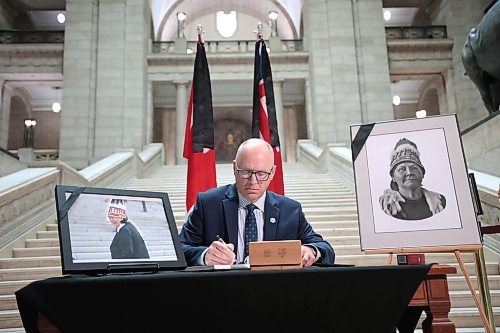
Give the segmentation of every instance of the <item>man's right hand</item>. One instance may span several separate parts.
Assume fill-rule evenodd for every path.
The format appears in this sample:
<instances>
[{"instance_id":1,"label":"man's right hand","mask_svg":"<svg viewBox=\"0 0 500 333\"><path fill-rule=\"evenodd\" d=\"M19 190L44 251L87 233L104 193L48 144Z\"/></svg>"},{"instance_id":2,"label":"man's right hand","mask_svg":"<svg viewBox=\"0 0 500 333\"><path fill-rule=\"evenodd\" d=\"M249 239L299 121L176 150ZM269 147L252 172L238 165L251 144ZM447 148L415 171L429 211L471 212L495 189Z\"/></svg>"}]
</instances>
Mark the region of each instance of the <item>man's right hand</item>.
<instances>
[{"instance_id":1,"label":"man's right hand","mask_svg":"<svg viewBox=\"0 0 500 333\"><path fill-rule=\"evenodd\" d=\"M236 260L236 256L234 252L234 245L230 243L228 244L224 244L219 241L214 241L209 247L205 255L205 264L208 266L221 264L226 265L234 264Z\"/></svg>"}]
</instances>

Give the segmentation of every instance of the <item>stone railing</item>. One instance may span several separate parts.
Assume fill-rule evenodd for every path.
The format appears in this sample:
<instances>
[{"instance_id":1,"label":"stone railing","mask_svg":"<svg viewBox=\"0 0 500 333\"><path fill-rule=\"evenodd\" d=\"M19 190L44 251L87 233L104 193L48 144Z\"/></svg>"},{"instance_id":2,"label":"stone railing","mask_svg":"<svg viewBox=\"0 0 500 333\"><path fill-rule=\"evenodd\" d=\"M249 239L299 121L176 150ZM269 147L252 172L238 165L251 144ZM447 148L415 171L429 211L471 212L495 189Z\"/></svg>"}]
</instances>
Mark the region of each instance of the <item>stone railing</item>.
<instances>
[{"instance_id":1,"label":"stone railing","mask_svg":"<svg viewBox=\"0 0 500 333\"><path fill-rule=\"evenodd\" d=\"M33 161L41 161L58 160L59 156L59 149L42 149L24 148L20 148L16 150L9 150L10 154L16 157L23 162L27 163Z\"/></svg>"},{"instance_id":2,"label":"stone railing","mask_svg":"<svg viewBox=\"0 0 500 333\"><path fill-rule=\"evenodd\" d=\"M204 42L206 53L240 53L255 52L255 40L248 40L212 41L208 40ZM292 40L280 40L282 52L304 51L303 41L299 39ZM166 41L164 42L153 42L153 46L152 49L153 53L175 53L175 41ZM186 48L196 53L196 41L186 41ZM269 41L265 41L267 46L269 46Z\"/></svg>"},{"instance_id":3,"label":"stone railing","mask_svg":"<svg viewBox=\"0 0 500 333\"><path fill-rule=\"evenodd\" d=\"M15 30L0 30L0 44L15 44L38 43L64 43L64 31L37 31Z\"/></svg>"},{"instance_id":4,"label":"stone railing","mask_svg":"<svg viewBox=\"0 0 500 333\"><path fill-rule=\"evenodd\" d=\"M297 161L301 162L316 172L326 172L327 168L325 161L325 155L324 150L317 146L315 142L311 140L307 139L302 139L297 141L296 150L297 148L296 155Z\"/></svg>"},{"instance_id":5,"label":"stone railing","mask_svg":"<svg viewBox=\"0 0 500 333\"><path fill-rule=\"evenodd\" d=\"M446 26L416 26L414 27L386 27L385 29L386 39L418 39L441 38L447 38L447 30Z\"/></svg>"},{"instance_id":6,"label":"stone railing","mask_svg":"<svg viewBox=\"0 0 500 333\"><path fill-rule=\"evenodd\" d=\"M33 161L27 165L30 167L0 178L0 249L4 248L11 242L38 225L55 212L55 196L54 189L57 184L75 185L92 187L119 188L123 186L134 177L141 178L163 163L163 144L151 144L138 154L132 150L117 152L83 169L78 171L60 161Z\"/></svg>"}]
</instances>

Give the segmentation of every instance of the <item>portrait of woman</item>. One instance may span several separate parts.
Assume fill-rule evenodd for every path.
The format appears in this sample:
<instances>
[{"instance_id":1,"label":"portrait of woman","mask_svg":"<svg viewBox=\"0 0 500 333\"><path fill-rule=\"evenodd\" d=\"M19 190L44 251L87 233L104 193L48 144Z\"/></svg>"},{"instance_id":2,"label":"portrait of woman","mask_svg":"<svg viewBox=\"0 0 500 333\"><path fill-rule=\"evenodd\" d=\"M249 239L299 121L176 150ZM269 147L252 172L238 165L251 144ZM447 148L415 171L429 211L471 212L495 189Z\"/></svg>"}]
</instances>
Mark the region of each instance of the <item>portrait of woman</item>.
<instances>
[{"instance_id":1,"label":"portrait of woman","mask_svg":"<svg viewBox=\"0 0 500 333\"><path fill-rule=\"evenodd\" d=\"M443 211L446 207L446 199L444 195L423 187L422 184L426 171L421 162L420 155L417 145L413 142L405 138L401 138L396 144L391 154L389 173L391 178L390 187L383 192L379 199L381 209L388 215L401 220L420 220L430 217Z\"/></svg>"}]
</instances>

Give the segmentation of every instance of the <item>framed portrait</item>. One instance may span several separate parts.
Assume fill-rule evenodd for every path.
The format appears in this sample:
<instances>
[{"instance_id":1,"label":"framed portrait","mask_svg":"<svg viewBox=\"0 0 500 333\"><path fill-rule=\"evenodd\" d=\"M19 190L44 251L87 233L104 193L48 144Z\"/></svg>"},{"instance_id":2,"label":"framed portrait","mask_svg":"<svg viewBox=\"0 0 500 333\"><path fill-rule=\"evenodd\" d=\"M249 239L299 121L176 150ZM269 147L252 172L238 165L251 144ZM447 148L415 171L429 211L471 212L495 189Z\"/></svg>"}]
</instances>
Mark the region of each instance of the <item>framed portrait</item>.
<instances>
[{"instance_id":1,"label":"framed portrait","mask_svg":"<svg viewBox=\"0 0 500 333\"><path fill-rule=\"evenodd\" d=\"M481 246L482 241L474 207L467 169L457 122L455 114L416 119L407 119L351 126L351 143L358 213L361 250L419 249L434 247L450 247L459 249L477 246Z\"/></svg>"},{"instance_id":2,"label":"framed portrait","mask_svg":"<svg viewBox=\"0 0 500 333\"><path fill-rule=\"evenodd\" d=\"M120 272L179 270L187 267L170 203L167 193L116 189L56 185L55 190L62 270L63 274L92 274Z\"/></svg>"}]
</instances>

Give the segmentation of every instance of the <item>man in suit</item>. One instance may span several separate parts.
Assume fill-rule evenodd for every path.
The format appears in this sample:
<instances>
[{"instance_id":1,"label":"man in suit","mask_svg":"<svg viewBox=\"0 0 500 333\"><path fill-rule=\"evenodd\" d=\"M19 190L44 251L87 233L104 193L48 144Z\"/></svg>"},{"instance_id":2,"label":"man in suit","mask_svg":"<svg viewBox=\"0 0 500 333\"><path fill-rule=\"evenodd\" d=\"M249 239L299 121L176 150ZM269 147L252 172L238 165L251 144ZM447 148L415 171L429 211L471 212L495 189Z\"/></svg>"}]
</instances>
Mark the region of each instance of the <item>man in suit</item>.
<instances>
[{"instance_id":1,"label":"man in suit","mask_svg":"<svg viewBox=\"0 0 500 333\"><path fill-rule=\"evenodd\" d=\"M226 185L198 194L196 203L181 230L180 237L185 257L189 266L198 265L231 264L244 262L248 254L248 241L300 240L302 263L304 267L317 263L333 264L335 257L332 247L318 234L314 232L311 226L306 220L300 204L291 199L266 190L275 174L274 155L271 146L263 140L254 138L243 142L238 149L233 165L235 184ZM253 232L245 232L249 228L255 228ZM217 240L219 235L223 241Z\"/></svg>"}]
</instances>

